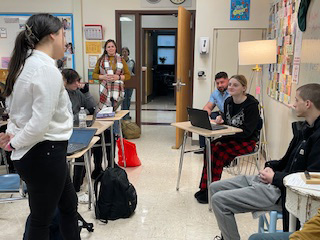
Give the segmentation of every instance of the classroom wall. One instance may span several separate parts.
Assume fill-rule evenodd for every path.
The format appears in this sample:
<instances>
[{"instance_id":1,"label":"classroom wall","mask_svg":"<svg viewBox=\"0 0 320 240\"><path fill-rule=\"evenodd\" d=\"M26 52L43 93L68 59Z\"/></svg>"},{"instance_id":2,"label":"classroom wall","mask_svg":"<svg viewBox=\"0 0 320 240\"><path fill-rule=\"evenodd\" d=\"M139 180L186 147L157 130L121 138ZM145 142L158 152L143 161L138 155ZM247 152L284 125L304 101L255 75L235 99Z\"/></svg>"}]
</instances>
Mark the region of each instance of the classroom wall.
<instances>
[{"instance_id":1,"label":"classroom wall","mask_svg":"<svg viewBox=\"0 0 320 240\"><path fill-rule=\"evenodd\" d=\"M194 57L195 55L193 106L197 108L202 108L206 103L208 101L211 90L214 87L213 82L215 73L212 70L214 65L213 58L214 53L212 48L213 44L213 30L216 28L268 28L269 11L272 0L251 0L250 21L230 21L230 8L229 1L221 0L209 1L211 0L197 0L196 5L196 21L195 50ZM269 147L269 154L272 159L279 159L285 152L292 136L291 129L291 122L296 120L293 110L274 100L266 95L266 84L264 84L264 94L265 113L267 138ZM210 39L210 53L204 56L199 54L198 45L199 37L203 37L208 36ZM196 76L198 69L205 69L207 73L206 80L198 80L197 75ZM264 67L263 81L266 83L267 79L268 70Z\"/></svg>"}]
</instances>

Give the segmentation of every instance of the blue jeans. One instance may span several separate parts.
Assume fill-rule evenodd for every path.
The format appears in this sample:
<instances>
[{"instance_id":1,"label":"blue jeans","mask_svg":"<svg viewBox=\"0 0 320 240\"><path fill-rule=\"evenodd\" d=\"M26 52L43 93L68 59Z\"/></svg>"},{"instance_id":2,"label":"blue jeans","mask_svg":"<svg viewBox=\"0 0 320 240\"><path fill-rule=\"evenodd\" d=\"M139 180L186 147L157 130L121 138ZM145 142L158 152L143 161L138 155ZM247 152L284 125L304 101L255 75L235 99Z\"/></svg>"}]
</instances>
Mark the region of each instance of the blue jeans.
<instances>
[{"instance_id":1,"label":"blue jeans","mask_svg":"<svg viewBox=\"0 0 320 240\"><path fill-rule=\"evenodd\" d=\"M248 240L289 240L289 236L293 233L291 232L281 232L277 233L257 233L250 236Z\"/></svg>"},{"instance_id":2,"label":"blue jeans","mask_svg":"<svg viewBox=\"0 0 320 240\"><path fill-rule=\"evenodd\" d=\"M131 99L133 91L133 89L132 88L128 88L123 92L125 92L123 104L122 102L122 110L129 110L130 108L131 103ZM129 120L129 113L126 115L125 115L123 119L127 120L128 118Z\"/></svg>"}]
</instances>

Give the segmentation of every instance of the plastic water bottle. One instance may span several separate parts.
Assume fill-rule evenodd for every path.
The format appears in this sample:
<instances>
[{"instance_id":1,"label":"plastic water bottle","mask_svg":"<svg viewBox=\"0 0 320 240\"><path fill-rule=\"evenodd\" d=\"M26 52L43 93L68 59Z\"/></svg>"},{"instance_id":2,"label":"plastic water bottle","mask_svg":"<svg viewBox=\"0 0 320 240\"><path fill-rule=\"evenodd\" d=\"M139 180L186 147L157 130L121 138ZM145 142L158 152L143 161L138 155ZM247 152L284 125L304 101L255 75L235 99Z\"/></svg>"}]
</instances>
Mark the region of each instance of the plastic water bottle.
<instances>
[{"instance_id":1,"label":"plastic water bottle","mask_svg":"<svg viewBox=\"0 0 320 240\"><path fill-rule=\"evenodd\" d=\"M79 114L79 127L82 128L86 128L87 126L86 122L87 116L86 112L84 108L85 107L81 107Z\"/></svg>"}]
</instances>

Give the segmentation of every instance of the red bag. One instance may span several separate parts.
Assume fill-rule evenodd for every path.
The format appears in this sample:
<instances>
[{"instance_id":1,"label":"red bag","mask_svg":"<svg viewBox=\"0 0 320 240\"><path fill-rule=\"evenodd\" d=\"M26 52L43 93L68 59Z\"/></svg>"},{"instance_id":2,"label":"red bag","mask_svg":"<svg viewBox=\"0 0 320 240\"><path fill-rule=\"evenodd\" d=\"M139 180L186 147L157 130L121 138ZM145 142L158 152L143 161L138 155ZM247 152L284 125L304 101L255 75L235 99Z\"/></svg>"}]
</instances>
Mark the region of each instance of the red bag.
<instances>
[{"instance_id":1,"label":"red bag","mask_svg":"<svg viewBox=\"0 0 320 240\"><path fill-rule=\"evenodd\" d=\"M136 146L135 144L125 139L123 139L124 151L125 152L126 164L127 167L133 167L140 166L141 164L140 160L137 155ZM118 152L118 165L122 166L122 167L124 166L124 162L123 160L121 144L120 139L117 140Z\"/></svg>"}]
</instances>

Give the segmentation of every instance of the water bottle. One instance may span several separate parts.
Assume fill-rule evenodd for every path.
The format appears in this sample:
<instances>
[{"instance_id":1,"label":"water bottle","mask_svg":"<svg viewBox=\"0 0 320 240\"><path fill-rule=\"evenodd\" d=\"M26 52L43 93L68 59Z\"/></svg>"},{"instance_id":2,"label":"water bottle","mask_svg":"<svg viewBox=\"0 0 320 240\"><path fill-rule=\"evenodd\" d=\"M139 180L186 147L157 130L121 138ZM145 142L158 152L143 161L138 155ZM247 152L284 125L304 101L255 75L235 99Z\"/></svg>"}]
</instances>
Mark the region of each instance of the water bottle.
<instances>
[{"instance_id":1,"label":"water bottle","mask_svg":"<svg viewBox=\"0 0 320 240\"><path fill-rule=\"evenodd\" d=\"M87 116L86 112L84 108L85 107L81 107L79 114L79 127L82 128L86 128L87 126L86 122Z\"/></svg>"}]
</instances>

